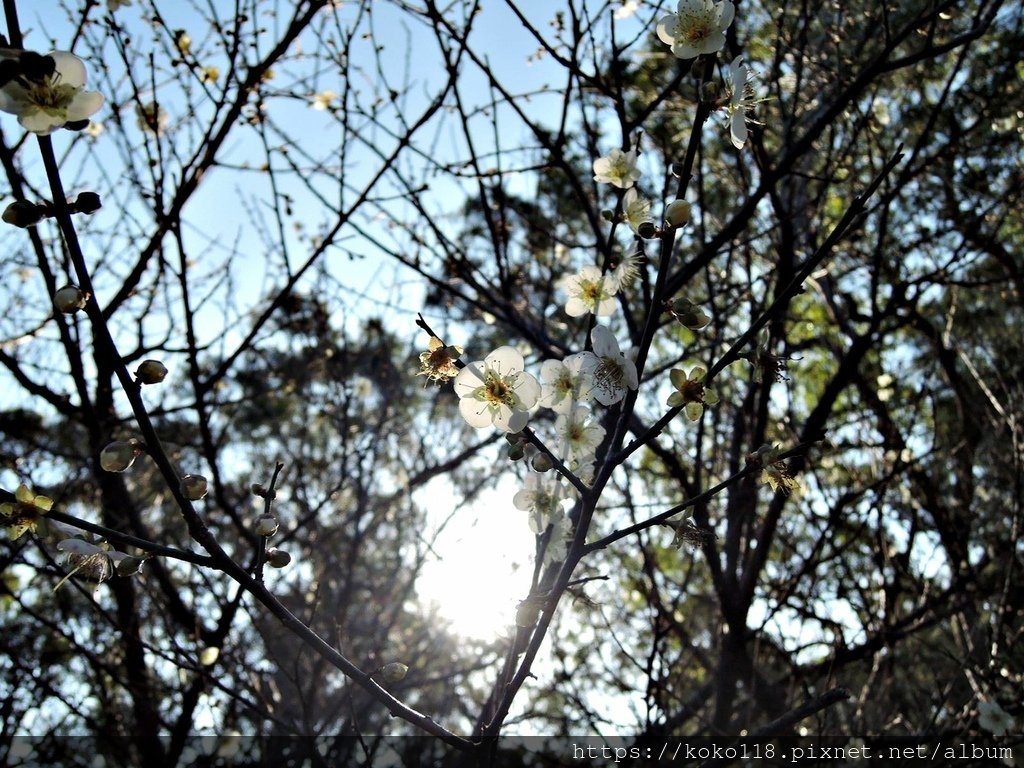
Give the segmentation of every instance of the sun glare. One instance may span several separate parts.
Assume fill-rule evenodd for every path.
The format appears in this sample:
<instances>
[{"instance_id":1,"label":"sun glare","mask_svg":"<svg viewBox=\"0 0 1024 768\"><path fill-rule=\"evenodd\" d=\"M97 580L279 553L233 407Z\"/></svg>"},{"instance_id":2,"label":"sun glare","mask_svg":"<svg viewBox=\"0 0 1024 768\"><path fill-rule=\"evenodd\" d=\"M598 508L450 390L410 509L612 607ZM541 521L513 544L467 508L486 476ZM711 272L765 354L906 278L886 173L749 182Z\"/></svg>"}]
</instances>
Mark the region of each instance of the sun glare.
<instances>
[{"instance_id":1,"label":"sun glare","mask_svg":"<svg viewBox=\"0 0 1024 768\"><path fill-rule=\"evenodd\" d=\"M534 536L529 530L525 514L512 506L511 499L515 489L502 489L483 496L478 504L455 517L440 535L433 548L439 557L426 564L417 583L418 594L425 605L435 604L440 614L451 623L452 630L460 635L489 641L506 634L514 623L516 604L527 595L531 575L530 564L534 546Z\"/></svg>"}]
</instances>

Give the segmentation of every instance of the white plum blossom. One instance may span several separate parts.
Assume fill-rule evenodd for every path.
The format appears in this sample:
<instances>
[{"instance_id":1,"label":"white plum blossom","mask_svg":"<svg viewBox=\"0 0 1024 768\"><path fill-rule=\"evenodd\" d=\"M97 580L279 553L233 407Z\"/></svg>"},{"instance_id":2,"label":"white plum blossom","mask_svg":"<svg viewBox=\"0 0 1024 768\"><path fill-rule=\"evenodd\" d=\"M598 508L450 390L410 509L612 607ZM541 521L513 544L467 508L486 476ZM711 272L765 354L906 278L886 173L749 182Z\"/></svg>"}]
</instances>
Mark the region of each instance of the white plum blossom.
<instances>
[{"instance_id":1,"label":"white plum blossom","mask_svg":"<svg viewBox=\"0 0 1024 768\"><path fill-rule=\"evenodd\" d=\"M513 496L513 506L529 513L529 525L532 532L536 534L543 533L551 522L562 514L561 502L566 498L561 492L561 485L555 476L533 472L526 475L525 486Z\"/></svg>"},{"instance_id":2,"label":"white plum blossom","mask_svg":"<svg viewBox=\"0 0 1024 768\"><path fill-rule=\"evenodd\" d=\"M997 737L1004 736L1015 727L1015 719L996 702L991 700L981 700L978 705L978 722L980 727Z\"/></svg>"},{"instance_id":3,"label":"white plum blossom","mask_svg":"<svg viewBox=\"0 0 1024 768\"><path fill-rule=\"evenodd\" d=\"M64 553L66 557L66 564L73 568L54 588L54 592L58 589L69 579L77 574L98 584L110 578L119 563L129 557L127 554L111 549L106 545L97 545L79 538L69 538L57 543L57 549Z\"/></svg>"},{"instance_id":4,"label":"white plum blossom","mask_svg":"<svg viewBox=\"0 0 1024 768\"><path fill-rule=\"evenodd\" d=\"M606 407L619 402L625 397L627 390L639 388L638 373L634 362L622 354L617 341L611 331L606 326L596 325L591 334L592 347L599 364L595 367L593 397Z\"/></svg>"},{"instance_id":5,"label":"white plum blossom","mask_svg":"<svg viewBox=\"0 0 1024 768\"><path fill-rule=\"evenodd\" d=\"M593 458L606 433L605 429L592 418L590 409L585 406L577 405L571 411L559 415L555 424L555 433L560 439L563 447L562 452L567 462L572 463L586 463Z\"/></svg>"},{"instance_id":6,"label":"white plum blossom","mask_svg":"<svg viewBox=\"0 0 1024 768\"><path fill-rule=\"evenodd\" d=\"M616 283L610 276L606 275L596 266L589 265L580 269L576 274L565 277L561 282L561 286L569 296L564 310L570 317L578 317L590 312L597 316L610 316L616 309L615 295L618 288Z\"/></svg>"},{"instance_id":7,"label":"white plum blossom","mask_svg":"<svg viewBox=\"0 0 1024 768\"><path fill-rule=\"evenodd\" d=\"M601 183L608 183L623 189L628 189L639 179L641 174L637 167L637 154L635 150L624 151L615 147L607 156L596 159L593 163L594 181Z\"/></svg>"},{"instance_id":8,"label":"white plum blossom","mask_svg":"<svg viewBox=\"0 0 1024 768\"><path fill-rule=\"evenodd\" d=\"M67 124L87 120L102 107L105 98L98 91L85 91L86 71L83 61L73 54L63 51L53 51L45 56L23 54L13 68L16 72L0 89L0 110L18 116L19 123L27 130L38 135L49 135Z\"/></svg>"},{"instance_id":9,"label":"white plum blossom","mask_svg":"<svg viewBox=\"0 0 1024 768\"><path fill-rule=\"evenodd\" d=\"M591 352L575 353L563 360L547 360L542 363L540 372L541 388L540 405L551 409L558 413L568 413L577 402L591 399L591 392L593 384L593 372L597 364L597 359Z\"/></svg>"},{"instance_id":10,"label":"white plum blossom","mask_svg":"<svg viewBox=\"0 0 1024 768\"><path fill-rule=\"evenodd\" d=\"M716 3L711 0L679 0L676 13L664 16L657 24L657 33L661 41L669 45L673 54L679 59L691 59L703 54L715 53L725 46L725 31L733 21L735 10L734 5L727 0L722 0Z\"/></svg>"},{"instance_id":11,"label":"white plum blossom","mask_svg":"<svg viewBox=\"0 0 1024 768\"><path fill-rule=\"evenodd\" d=\"M460 413L469 425L479 429L495 426L506 432L515 433L521 431L526 425L530 411L537 403L540 396L541 388L535 377L525 371L523 356L511 346L502 346L492 352L483 360L466 365L455 378L453 386L460 399Z\"/></svg>"},{"instance_id":12,"label":"white plum blossom","mask_svg":"<svg viewBox=\"0 0 1024 768\"><path fill-rule=\"evenodd\" d=\"M548 564L562 561L566 558L569 544L573 537L573 530L571 521L563 512L555 517L551 522L552 527L551 534L544 552L544 563Z\"/></svg>"},{"instance_id":13,"label":"white plum blossom","mask_svg":"<svg viewBox=\"0 0 1024 768\"><path fill-rule=\"evenodd\" d=\"M626 192L623 198L623 214L627 223L634 233L639 233L640 226L644 223L652 221L650 216L651 206L650 201L638 194L635 188L630 188Z\"/></svg>"},{"instance_id":14,"label":"white plum blossom","mask_svg":"<svg viewBox=\"0 0 1024 768\"><path fill-rule=\"evenodd\" d=\"M137 118L137 124L140 129L153 134L159 137L164 134L170 123L170 115L164 108L156 103L151 101L144 105L139 103L136 108Z\"/></svg>"},{"instance_id":15,"label":"white plum blossom","mask_svg":"<svg viewBox=\"0 0 1024 768\"><path fill-rule=\"evenodd\" d=\"M310 105L314 110L321 111L325 111L331 109L333 103L339 95L335 92L330 90L325 90L312 95Z\"/></svg>"},{"instance_id":16,"label":"white plum blossom","mask_svg":"<svg viewBox=\"0 0 1024 768\"><path fill-rule=\"evenodd\" d=\"M639 0L624 0L622 4L613 14L615 19L622 20L629 18L634 15L639 8Z\"/></svg>"},{"instance_id":17,"label":"white plum blossom","mask_svg":"<svg viewBox=\"0 0 1024 768\"><path fill-rule=\"evenodd\" d=\"M748 137L747 122L757 124L748 114L764 98L757 98L751 83L751 74L749 69L743 62L743 56L737 56L730 65L730 101L726 108L730 124L730 137L733 145L738 149L742 149Z\"/></svg>"}]
</instances>

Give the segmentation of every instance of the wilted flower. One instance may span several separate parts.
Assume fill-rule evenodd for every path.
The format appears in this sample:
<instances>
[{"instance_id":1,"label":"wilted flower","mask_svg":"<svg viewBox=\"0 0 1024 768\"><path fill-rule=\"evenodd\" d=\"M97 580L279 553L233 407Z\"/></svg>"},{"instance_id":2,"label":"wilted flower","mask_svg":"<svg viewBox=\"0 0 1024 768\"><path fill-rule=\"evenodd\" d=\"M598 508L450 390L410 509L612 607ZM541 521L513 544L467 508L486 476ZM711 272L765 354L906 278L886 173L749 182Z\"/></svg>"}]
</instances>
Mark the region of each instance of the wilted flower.
<instances>
[{"instance_id":1,"label":"wilted flower","mask_svg":"<svg viewBox=\"0 0 1024 768\"><path fill-rule=\"evenodd\" d=\"M638 247L635 251L623 257L611 273L611 278L619 290L631 286L641 272L644 256L643 248Z\"/></svg>"},{"instance_id":2,"label":"wilted flower","mask_svg":"<svg viewBox=\"0 0 1024 768\"><path fill-rule=\"evenodd\" d=\"M86 120L100 109L105 101L103 95L94 91L85 91L86 71L83 61L69 52L54 51L44 56L30 52L22 52L18 59L8 59L3 62L3 75L6 80L0 88L0 110L17 115L21 126L38 135L48 135L67 124Z\"/></svg>"},{"instance_id":3,"label":"wilted flower","mask_svg":"<svg viewBox=\"0 0 1024 768\"><path fill-rule=\"evenodd\" d=\"M14 502L6 502L0 505L0 517L4 518L3 523L7 528L11 539L16 540L27 531L35 532L39 518L45 515L52 507L53 503L51 499L42 495L35 495L26 485L22 484L16 489Z\"/></svg>"},{"instance_id":4,"label":"wilted flower","mask_svg":"<svg viewBox=\"0 0 1024 768\"><path fill-rule=\"evenodd\" d=\"M428 343L428 351L421 353L419 357L421 368L417 375L424 375L429 381L444 382L458 375L459 369L456 362L463 352L461 347L454 345L446 346L439 338L432 336Z\"/></svg>"},{"instance_id":5,"label":"wilted flower","mask_svg":"<svg viewBox=\"0 0 1024 768\"><path fill-rule=\"evenodd\" d=\"M561 287L570 295L565 307L566 313L572 317L578 317L590 312L597 316L609 316L615 311L615 295L618 289L616 282L609 275L604 275L598 267L589 264L575 274L561 280Z\"/></svg>"},{"instance_id":6,"label":"wilted flower","mask_svg":"<svg viewBox=\"0 0 1024 768\"><path fill-rule=\"evenodd\" d=\"M688 375L683 369L671 369L670 374L671 381L676 390L669 397L667 403L669 407L683 406L684 412L691 421L696 421L700 419L704 405L713 405L719 401L717 394L712 390L704 385L703 381L706 375L706 370L699 366L693 368Z\"/></svg>"},{"instance_id":7,"label":"wilted flower","mask_svg":"<svg viewBox=\"0 0 1024 768\"><path fill-rule=\"evenodd\" d=\"M590 400L593 378L592 372L598 361L592 353L584 352L569 356L562 361L554 360L547 360L542 363L540 372L541 386L540 405L561 413L567 413L577 401Z\"/></svg>"},{"instance_id":8,"label":"wilted flower","mask_svg":"<svg viewBox=\"0 0 1024 768\"><path fill-rule=\"evenodd\" d=\"M786 494L800 487L800 483L792 477L788 469L779 457L783 452L779 446L765 443L755 451L747 455L746 460L748 465L762 467L761 482L770 486L772 490Z\"/></svg>"},{"instance_id":9,"label":"wilted flower","mask_svg":"<svg viewBox=\"0 0 1024 768\"><path fill-rule=\"evenodd\" d=\"M525 427L528 420L528 411L536 405L542 388L535 378L524 370L523 356L511 346L503 346L493 351L482 361L478 361L465 366L455 378L453 386L460 399L460 413L469 425L479 429L494 426L507 432L519 432Z\"/></svg>"},{"instance_id":10,"label":"wilted flower","mask_svg":"<svg viewBox=\"0 0 1024 768\"><path fill-rule=\"evenodd\" d=\"M730 137L733 144L738 150L742 148L748 136L747 122L756 123L748 114L762 99L757 98L754 92L749 68L743 63L742 56L737 56L730 65L731 74L730 83L730 100L727 106L727 111L730 123Z\"/></svg>"},{"instance_id":11,"label":"wilted flower","mask_svg":"<svg viewBox=\"0 0 1024 768\"><path fill-rule=\"evenodd\" d=\"M748 361L753 367L753 377L755 382L770 381L783 381L787 380L785 373L790 358L775 355L770 352L770 342L766 339L759 343L753 352L740 354L739 357Z\"/></svg>"},{"instance_id":12,"label":"wilted flower","mask_svg":"<svg viewBox=\"0 0 1024 768\"><path fill-rule=\"evenodd\" d=\"M673 529L674 534L672 544L675 548L680 548L684 545L691 549L703 547L707 543L713 541L715 537L711 530L699 527L692 516L684 520L667 520L662 524Z\"/></svg>"},{"instance_id":13,"label":"wilted flower","mask_svg":"<svg viewBox=\"0 0 1024 768\"><path fill-rule=\"evenodd\" d=\"M637 168L637 154L635 150L624 151L615 147L607 156L599 158L593 162L594 180L600 183L608 183L623 189L629 189L640 177L640 172Z\"/></svg>"},{"instance_id":14,"label":"wilted flower","mask_svg":"<svg viewBox=\"0 0 1024 768\"><path fill-rule=\"evenodd\" d=\"M625 396L628 389L637 389L639 383L635 363L621 353L618 343L611 331L606 326L596 325L591 334L592 348L599 361L594 370L594 379L593 396L603 405L608 406L621 401Z\"/></svg>"},{"instance_id":15,"label":"wilted flower","mask_svg":"<svg viewBox=\"0 0 1024 768\"><path fill-rule=\"evenodd\" d=\"M672 54L681 59L691 59L699 55L713 53L723 49L725 42L724 30L732 23L735 9L731 2L724 0L716 3L711 0L679 0L676 14L667 15L660 20L657 26L658 37L665 43L671 46Z\"/></svg>"},{"instance_id":16,"label":"wilted flower","mask_svg":"<svg viewBox=\"0 0 1024 768\"><path fill-rule=\"evenodd\" d=\"M115 571L121 575L129 575L137 571L141 561L126 554L110 548L107 544L99 545L78 538L70 538L58 543L57 548L66 555L66 564L73 569L54 587L54 592L72 577L78 575L98 585L112 576ZM128 564L126 568L122 568L122 563Z\"/></svg>"}]
</instances>

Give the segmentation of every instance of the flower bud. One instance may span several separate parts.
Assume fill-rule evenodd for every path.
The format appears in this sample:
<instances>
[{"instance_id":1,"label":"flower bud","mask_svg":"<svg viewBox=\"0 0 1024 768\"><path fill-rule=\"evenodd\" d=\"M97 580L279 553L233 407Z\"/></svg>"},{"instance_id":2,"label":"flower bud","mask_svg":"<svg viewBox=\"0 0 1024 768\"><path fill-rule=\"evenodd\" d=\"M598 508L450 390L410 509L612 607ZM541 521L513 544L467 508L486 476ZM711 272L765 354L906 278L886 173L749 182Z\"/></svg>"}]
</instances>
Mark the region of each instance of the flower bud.
<instances>
[{"instance_id":1,"label":"flower bud","mask_svg":"<svg viewBox=\"0 0 1024 768\"><path fill-rule=\"evenodd\" d=\"M44 55L31 51L20 51L19 57L19 61L22 73L26 79L39 82L52 77L56 71L56 61L52 56Z\"/></svg>"},{"instance_id":2,"label":"flower bud","mask_svg":"<svg viewBox=\"0 0 1024 768\"><path fill-rule=\"evenodd\" d=\"M525 454L525 446L521 443L517 443L509 446L508 455L509 460L514 461L518 461L524 458Z\"/></svg>"},{"instance_id":3,"label":"flower bud","mask_svg":"<svg viewBox=\"0 0 1024 768\"><path fill-rule=\"evenodd\" d=\"M44 218L44 209L39 205L25 201L16 201L7 206L2 215L3 222L22 228L26 228L37 224Z\"/></svg>"},{"instance_id":4,"label":"flower bud","mask_svg":"<svg viewBox=\"0 0 1024 768\"><path fill-rule=\"evenodd\" d=\"M644 239L651 239L655 237L657 233L655 225L649 221L643 221L637 228L637 234Z\"/></svg>"},{"instance_id":5,"label":"flower bud","mask_svg":"<svg viewBox=\"0 0 1024 768\"><path fill-rule=\"evenodd\" d=\"M609 209L604 209L601 211L601 215L604 220L611 222L615 220L615 215L613 211Z\"/></svg>"},{"instance_id":6,"label":"flower bud","mask_svg":"<svg viewBox=\"0 0 1024 768\"><path fill-rule=\"evenodd\" d=\"M139 383L144 384L156 384L162 382L168 373L168 369L159 361L150 359L142 362L136 371L136 378Z\"/></svg>"},{"instance_id":7,"label":"flower bud","mask_svg":"<svg viewBox=\"0 0 1024 768\"><path fill-rule=\"evenodd\" d=\"M383 679L387 682L396 682L400 681L406 677L409 668L406 664L398 662L391 662L382 666L379 671Z\"/></svg>"},{"instance_id":8,"label":"flower bud","mask_svg":"<svg viewBox=\"0 0 1024 768\"><path fill-rule=\"evenodd\" d=\"M553 468L553 461L549 455L542 453L538 453L532 460L531 465L534 470L538 472L546 472Z\"/></svg>"},{"instance_id":9,"label":"flower bud","mask_svg":"<svg viewBox=\"0 0 1024 768\"><path fill-rule=\"evenodd\" d=\"M83 192L77 195L75 202L75 208L79 213L90 214L95 212L101 208L101 203L100 196L94 192ZM84 123L88 124L87 119Z\"/></svg>"},{"instance_id":10,"label":"flower bud","mask_svg":"<svg viewBox=\"0 0 1024 768\"><path fill-rule=\"evenodd\" d=\"M269 498L272 499L277 495L271 490L267 490L266 486L261 482L255 482L248 488L253 491L253 496L257 496L261 499L265 499Z\"/></svg>"},{"instance_id":11,"label":"flower bud","mask_svg":"<svg viewBox=\"0 0 1024 768\"><path fill-rule=\"evenodd\" d=\"M114 472L123 472L130 468L141 451L138 441L134 440L126 441L116 441L109 444L102 449L100 456L100 464L105 471Z\"/></svg>"},{"instance_id":12,"label":"flower bud","mask_svg":"<svg viewBox=\"0 0 1024 768\"><path fill-rule=\"evenodd\" d=\"M71 314L83 308L86 304L87 298L85 293L81 289L74 285L69 284L59 289L54 293L53 300L54 305L59 312L66 314Z\"/></svg>"},{"instance_id":13,"label":"flower bud","mask_svg":"<svg viewBox=\"0 0 1024 768\"><path fill-rule=\"evenodd\" d=\"M668 224L673 227L679 227L684 225L689 222L691 215L691 205L686 201L681 199L677 199L668 204L665 210L665 218Z\"/></svg>"},{"instance_id":14,"label":"flower bud","mask_svg":"<svg viewBox=\"0 0 1024 768\"><path fill-rule=\"evenodd\" d=\"M274 535L278 529L278 523L275 517L271 515L263 515L257 520L256 531L258 535L266 537Z\"/></svg>"},{"instance_id":15,"label":"flower bud","mask_svg":"<svg viewBox=\"0 0 1024 768\"><path fill-rule=\"evenodd\" d=\"M271 548L266 551L267 563L274 568L284 568L290 563L292 558L288 552L275 548Z\"/></svg>"},{"instance_id":16,"label":"flower bud","mask_svg":"<svg viewBox=\"0 0 1024 768\"><path fill-rule=\"evenodd\" d=\"M183 495L190 500L195 501L203 498L208 493L208 481L204 476L200 475L187 474L180 477L180 489Z\"/></svg>"}]
</instances>

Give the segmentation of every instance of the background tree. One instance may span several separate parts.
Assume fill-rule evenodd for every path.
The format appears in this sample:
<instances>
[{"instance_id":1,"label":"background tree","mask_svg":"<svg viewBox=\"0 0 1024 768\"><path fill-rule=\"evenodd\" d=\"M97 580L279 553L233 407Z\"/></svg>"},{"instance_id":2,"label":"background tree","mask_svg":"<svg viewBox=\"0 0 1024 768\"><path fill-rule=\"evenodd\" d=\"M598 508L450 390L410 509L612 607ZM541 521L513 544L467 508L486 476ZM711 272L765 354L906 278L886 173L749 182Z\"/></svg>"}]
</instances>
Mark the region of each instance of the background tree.
<instances>
[{"instance_id":1,"label":"background tree","mask_svg":"<svg viewBox=\"0 0 1024 768\"><path fill-rule=\"evenodd\" d=\"M294 4L43 3L28 9L4 0L10 49L64 49L81 57L105 103L87 129L36 138L7 119L0 140L8 194L42 220L4 239L0 361L4 370L2 474L9 504L19 483L55 501L45 523L4 548L4 740L31 733L39 755L76 765L63 734L87 732L114 763L178 764L204 730L257 736L245 749L282 759L322 749L336 762L369 759L387 732L424 733L437 741L407 758L425 765L452 746L487 764L499 734L619 734L644 747L672 741L726 745L760 737L780 752L807 745L1014 744L997 721L1021 715L1020 600L1014 587L1021 561L1020 309L1021 305L1021 7L999 2L738 7L721 51L679 60L654 31L675 5L589 2L542 10L528 4L316 2ZM493 598L521 604L518 625L489 642L458 638L417 590L445 528L464 524L487 488L521 488L532 470L497 432L467 427L450 384L426 387L415 375L429 336L413 329L418 308L421 327L476 361L506 343L522 348L529 369L587 348L596 321L635 351L642 384L618 405L594 409L605 432L593 474L567 515L573 537L559 559L559 525L540 529L528 593ZM609 318L566 313L567 277L589 265L618 276L636 270ZM625 190L595 181L595 160L615 149L640 151L638 194L652 201L649 229L624 222ZM146 557L139 573L94 583L108 555L84 562L56 549L72 520L117 550ZM668 396L697 365L715 392L694 422ZM532 451L556 451L555 413L540 408L524 433ZM145 447L128 473L103 471L103 447L135 438ZM90 295L82 313L54 312L53 295L68 282ZM163 383L139 386L135 372L150 358L171 369ZM677 197L693 206L688 227L665 226L665 209ZM184 473L204 475L210 492L196 501L178 483ZM749 92L730 92L741 54L755 75ZM740 149L729 138L736 110L750 131ZM287 568L269 569L266 545L290 553ZM88 216L83 192L98 192L104 207ZM255 529L261 515L278 525L269 539Z\"/></svg>"}]
</instances>

